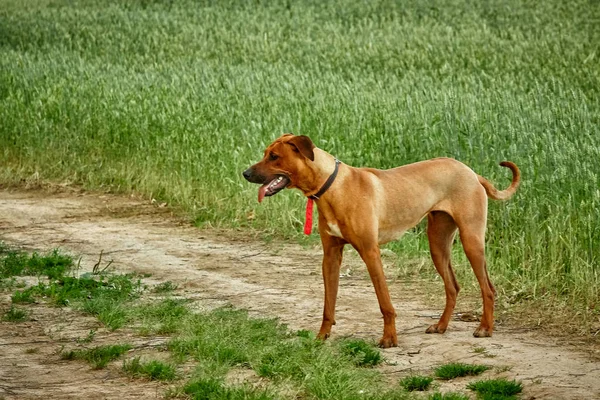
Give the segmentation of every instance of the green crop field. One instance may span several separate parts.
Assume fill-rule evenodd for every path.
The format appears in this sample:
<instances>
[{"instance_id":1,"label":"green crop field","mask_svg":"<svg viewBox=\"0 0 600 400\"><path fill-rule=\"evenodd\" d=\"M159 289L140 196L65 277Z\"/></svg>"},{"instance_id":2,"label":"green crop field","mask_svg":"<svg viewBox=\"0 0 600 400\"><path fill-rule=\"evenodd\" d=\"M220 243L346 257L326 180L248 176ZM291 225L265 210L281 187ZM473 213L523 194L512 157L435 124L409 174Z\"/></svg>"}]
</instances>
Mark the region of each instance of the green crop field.
<instances>
[{"instance_id":1,"label":"green crop field","mask_svg":"<svg viewBox=\"0 0 600 400\"><path fill-rule=\"evenodd\" d=\"M438 1L204 1L0 0L0 182L10 183L42 180L124 192L136 191L179 207L202 226L245 227L286 238L300 237L304 200L299 192L286 191L258 206L257 187L244 181L240 172L261 157L264 147L283 132L309 135L317 144L350 165L386 168L433 157L448 156L461 160L502 188L508 185L510 173L497 165L501 160L512 160L522 168L523 182L518 194L507 203L490 202L487 251L491 275L500 286L532 297L555 296L589 307L600 308L600 2L596 0L501 1L442 0ZM423 253L427 248L422 235L406 235L405 243L391 249Z\"/></svg>"}]
</instances>

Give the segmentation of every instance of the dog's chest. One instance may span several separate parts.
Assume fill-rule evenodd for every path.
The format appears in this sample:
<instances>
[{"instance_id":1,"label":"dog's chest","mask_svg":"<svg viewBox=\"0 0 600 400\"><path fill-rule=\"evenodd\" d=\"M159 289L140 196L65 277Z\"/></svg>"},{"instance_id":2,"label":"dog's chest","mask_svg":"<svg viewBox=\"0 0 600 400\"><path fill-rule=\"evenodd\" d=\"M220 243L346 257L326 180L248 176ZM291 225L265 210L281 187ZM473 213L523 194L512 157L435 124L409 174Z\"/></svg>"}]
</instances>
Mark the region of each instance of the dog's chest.
<instances>
[{"instance_id":1,"label":"dog's chest","mask_svg":"<svg viewBox=\"0 0 600 400\"><path fill-rule=\"evenodd\" d=\"M329 229L328 233L329 235L341 238L343 238L343 236L338 225L335 223L331 222L327 222L328 227Z\"/></svg>"}]
</instances>

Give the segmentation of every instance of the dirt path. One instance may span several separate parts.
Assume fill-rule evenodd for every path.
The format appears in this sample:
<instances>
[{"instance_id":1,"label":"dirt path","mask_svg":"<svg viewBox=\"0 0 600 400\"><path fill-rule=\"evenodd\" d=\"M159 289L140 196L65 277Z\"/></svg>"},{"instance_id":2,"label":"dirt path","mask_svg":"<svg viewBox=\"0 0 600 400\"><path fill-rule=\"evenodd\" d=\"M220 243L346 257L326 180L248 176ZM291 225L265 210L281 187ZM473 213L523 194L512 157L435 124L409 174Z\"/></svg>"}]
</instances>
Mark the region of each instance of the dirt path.
<instances>
[{"instance_id":1,"label":"dirt path","mask_svg":"<svg viewBox=\"0 0 600 400\"><path fill-rule=\"evenodd\" d=\"M279 317L293 329L317 329L320 323L322 296L319 248L306 249L296 245L265 243L228 238L215 232L199 230L181 222L162 209L150 206L139 200L107 195L11 191L3 190L0 194L0 239L31 249L61 248L81 257L83 270L89 270L97 261L100 250L104 250L104 260L113 259L116 270L150 273L149 282L156 283L170 280L184 288L186 297L196 299L203 307L229 303L261 315ZM398 314L399 347L382 351L389 363L383 370L393 379L411 372L429 373L434 366L451 361L476 362L498 367L486 374L490 377L501 376L522 381L525 387L523 398L550 399L585 399L600 398L600 362L576 348L561 344L560 338L542 337L512 327L500 326L491 339L474 339L471 334L478 322L453 321L445 335L425 335L424 331L442 309L443 298L436 309L426 306L416 286L408 287L400 281L392 281L389 285ZM60 361L57 351L65 340L85 336L95 321L78 321L65 335L61 329L74 323L69 310L55 309L53 315L44 314L27 324L0 323L0 398L78 398L83 395L87 398L158 398L163 392L155 384L131 382L110 371L90 371L87 366ZM357 270L352 274L342 276L334 336L351 335L375 341L383 327L373 289L355 255L349 253L342 270ZM441 384L441 390L463 389L466 381L458 380ZM473 350L484 346L484 354Z\"/></svg>"}]
</instances>

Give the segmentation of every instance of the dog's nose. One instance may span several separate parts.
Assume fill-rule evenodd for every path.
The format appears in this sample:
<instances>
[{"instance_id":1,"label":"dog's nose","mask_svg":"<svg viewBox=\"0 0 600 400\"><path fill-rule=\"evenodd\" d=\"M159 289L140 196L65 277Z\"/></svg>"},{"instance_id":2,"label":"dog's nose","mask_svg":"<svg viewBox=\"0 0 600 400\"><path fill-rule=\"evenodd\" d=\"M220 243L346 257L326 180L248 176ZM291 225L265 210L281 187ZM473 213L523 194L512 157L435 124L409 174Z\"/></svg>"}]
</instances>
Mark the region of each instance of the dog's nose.
<instances>
[{"instance_id":1,"label":"dog's nose","mask_svg":"<svg viewBox=\"0 0 600 400\"><path fill-rule=\"evenodd\" d=\"M249 181L251 176L251 172L250 169L248 169L243 172L243 174L244 178Z\"/></svg>"}]
</instances>

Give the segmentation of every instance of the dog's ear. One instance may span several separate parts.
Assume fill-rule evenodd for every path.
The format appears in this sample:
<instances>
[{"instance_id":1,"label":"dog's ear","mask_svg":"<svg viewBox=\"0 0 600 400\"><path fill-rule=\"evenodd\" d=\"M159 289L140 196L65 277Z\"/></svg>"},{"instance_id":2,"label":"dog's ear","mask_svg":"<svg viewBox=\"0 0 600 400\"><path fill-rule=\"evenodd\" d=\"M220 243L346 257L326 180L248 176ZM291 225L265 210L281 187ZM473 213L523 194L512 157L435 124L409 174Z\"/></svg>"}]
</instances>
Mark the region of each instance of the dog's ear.
<instances>
[{"instance_id":1,"label":"dog's ear","mask_svg":"<svg viewBox=\"0 0 600 400\"><path fill-rule=\"evenodd\" d=\"M305 157L314 162L314 150L315 146L309 137L304 135L300 135L298 136L294 136L287 141L294 149Z\"/></svg>"}]
</instances>

